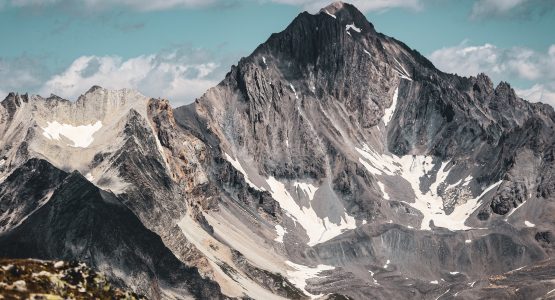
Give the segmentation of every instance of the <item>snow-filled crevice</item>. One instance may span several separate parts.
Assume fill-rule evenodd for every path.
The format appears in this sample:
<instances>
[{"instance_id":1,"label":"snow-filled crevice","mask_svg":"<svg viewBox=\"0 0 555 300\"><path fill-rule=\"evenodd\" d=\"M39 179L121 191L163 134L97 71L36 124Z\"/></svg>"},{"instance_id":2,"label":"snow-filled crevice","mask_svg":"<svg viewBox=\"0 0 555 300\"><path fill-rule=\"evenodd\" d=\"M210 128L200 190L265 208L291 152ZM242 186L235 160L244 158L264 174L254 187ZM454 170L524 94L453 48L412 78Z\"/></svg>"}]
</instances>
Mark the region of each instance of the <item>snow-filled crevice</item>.
<instances>
[{"instance_id":1,"label":"snow-filled crevice","mask_svg":"<svg viewBox=\"0 0 555 300\"><path fill-rule=\"evenodd\" d=\"M390 107L384 110L384 114L383 119L384 125L387 127L392 118L397 106L398 96L398 88L396 88L394 93L392 103Z\"/></svg>"}]
</instances>

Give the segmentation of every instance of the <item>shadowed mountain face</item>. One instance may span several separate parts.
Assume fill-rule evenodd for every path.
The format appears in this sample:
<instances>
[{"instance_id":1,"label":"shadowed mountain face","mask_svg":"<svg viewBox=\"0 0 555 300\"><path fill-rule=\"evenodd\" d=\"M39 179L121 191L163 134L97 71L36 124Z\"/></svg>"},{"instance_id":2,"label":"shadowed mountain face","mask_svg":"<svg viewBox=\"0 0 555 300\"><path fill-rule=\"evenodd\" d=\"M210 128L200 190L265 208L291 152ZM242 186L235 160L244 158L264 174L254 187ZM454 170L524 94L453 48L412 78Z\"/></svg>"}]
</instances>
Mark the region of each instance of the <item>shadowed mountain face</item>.
<instances>
[{"instance_id":1,"label":"shadowed mountain face","mask_svg":"<svg viewBox=\"0 0 555 300\"><path fill-rule=\"evenodd\" d=\"M43 160L31 159L3 182L2 186L15 182L21 182L29 172L47 178L56 175L66 175L54 187L48 201L22 220L20 225L0 236L0 256L18 258L59 259L84 261L117 280L117 284L124 286L136 286L139 293L147 293L155 298L164 296L168 287L199 298L219 298L218 284L207 282L201 278L196 268L188 268L175 257L164 245L158 236L144 227L138 218L113 194L99 189L77 172L69 174L59 171ZM29 181L22 184L13 192L19 195L24 195L32 190L38 193L48 188Z\"/></svg>"},{"instance_id":2,"label":"shadowed mountain face","mask_svg":"<svg viewBox=\"0 0 555 300\"><path fill-rule=\"evenodd\" d=\"M399 41L379 33L355 7L338 1L315 14L301 13L285 30L272 36L230 70L223 81L192 104L172 109L166 100L148 98L129 90L109 91L95 86L74 103L58 98L11 95L2 102L0 192L0 256L54 259L80 259L108 274L114 281L155 298L211 298L218 297L266 299L343 298L363 299L512 298L551 296L553 288L553 223L555 180L553 165L555 111L549 106L520 99L506 82L494 87L487 75L465 78L438 71L428 60Z\"/></svg>"}]
</instances>

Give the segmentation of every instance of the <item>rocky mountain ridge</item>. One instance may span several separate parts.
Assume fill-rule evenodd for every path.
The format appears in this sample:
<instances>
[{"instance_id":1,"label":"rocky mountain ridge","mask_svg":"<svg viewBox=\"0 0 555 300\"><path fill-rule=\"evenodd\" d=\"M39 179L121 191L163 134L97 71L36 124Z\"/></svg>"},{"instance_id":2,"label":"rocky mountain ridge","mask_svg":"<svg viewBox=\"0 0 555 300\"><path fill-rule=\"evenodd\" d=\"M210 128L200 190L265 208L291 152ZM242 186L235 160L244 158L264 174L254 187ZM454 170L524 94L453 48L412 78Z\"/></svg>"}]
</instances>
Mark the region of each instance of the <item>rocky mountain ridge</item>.
<instances>
[{"instance_id":1,"label":"rocky mountain ridge","mask_svg":"<svg viewBox=\"0 0 555 300\"><path fill-rule=\"evenodd\" d=\"M292 299L348 297L353 299L434 298L521 297L517 290L538 279L535 295L548 297L552 288L553 192L555 188L553 161L555 112L551 106L521 100L506 82L495 87L486 75L467 78L441 72L415 50L378 32L353 5L337 2L315 14L301 13L284 31L275 34L232 68L223 81L191 104L173 109L167 100L149 98L129 90L111 91L95 86L73 103L55 96L48 98L10 94L2 103L0 129L0 256L82 260L113 277L120 285L154 298L217 298ZM513 273L526 265L534 270L527 279ZM502 282L514 289L490 288Z\"/></svg>"}]
</instances>

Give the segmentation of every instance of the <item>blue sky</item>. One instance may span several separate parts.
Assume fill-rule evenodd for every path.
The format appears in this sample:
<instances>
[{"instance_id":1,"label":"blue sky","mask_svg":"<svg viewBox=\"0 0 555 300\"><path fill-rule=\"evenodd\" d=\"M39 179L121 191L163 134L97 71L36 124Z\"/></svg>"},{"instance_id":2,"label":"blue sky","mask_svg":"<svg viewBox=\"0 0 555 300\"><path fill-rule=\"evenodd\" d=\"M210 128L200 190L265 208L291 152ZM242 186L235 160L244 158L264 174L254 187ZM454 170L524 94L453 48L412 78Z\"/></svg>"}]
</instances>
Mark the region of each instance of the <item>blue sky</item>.
<instances>
[{"instance_id":1,"label":"blue sky","mask_svg":"<svg viewBox=\"0 0 555 300\"><path fill-rule=\"evenodd\" d=\"M318 0L47 0L0 0L0 98L10 91L37 93L47 97L51 92L73 100L95 83L110 88L134 88L149 96L169 98L175 105L189 103L219 81L239 58L247 55L274 32L283 30L299 12L306 10L314 13L330 2ZM510 82L519 94L533 101L555 102L555 0L354 0L350 2L360 8L379 31L403 41L429 58L442 70L467 76L485 72L497 82L503 80Z\"/></svg>"}]
</instances>

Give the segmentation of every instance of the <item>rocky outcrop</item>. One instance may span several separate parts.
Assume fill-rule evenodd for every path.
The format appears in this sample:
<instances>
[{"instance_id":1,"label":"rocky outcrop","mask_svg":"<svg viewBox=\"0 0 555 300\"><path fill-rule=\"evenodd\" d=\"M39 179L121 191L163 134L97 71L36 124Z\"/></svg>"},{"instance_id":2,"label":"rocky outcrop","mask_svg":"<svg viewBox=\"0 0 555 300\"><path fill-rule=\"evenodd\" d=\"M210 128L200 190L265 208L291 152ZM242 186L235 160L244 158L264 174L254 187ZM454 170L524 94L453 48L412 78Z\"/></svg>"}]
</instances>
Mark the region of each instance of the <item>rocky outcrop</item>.
<instances>
[{"instance_id":1,"label":"rocky outcrop","mask_svg":"<svg viewBox=\"0 0 555 300\"><path fill-rule=\"evenodd\" d=\"M88 267L83 263L75 261L68 262L60 261L44 261L28 259L0 259L0 294L7 299L27 299L31 298L58 299L66 298L85 299L93 298L98 299L126 299L130 300L143 299L147 298L143 296L111 286L109 281L103 275Z\"/></svg>"}]
</instances>

